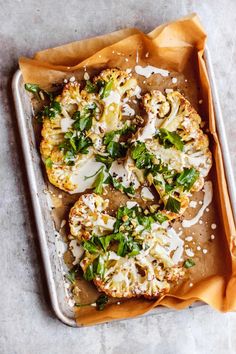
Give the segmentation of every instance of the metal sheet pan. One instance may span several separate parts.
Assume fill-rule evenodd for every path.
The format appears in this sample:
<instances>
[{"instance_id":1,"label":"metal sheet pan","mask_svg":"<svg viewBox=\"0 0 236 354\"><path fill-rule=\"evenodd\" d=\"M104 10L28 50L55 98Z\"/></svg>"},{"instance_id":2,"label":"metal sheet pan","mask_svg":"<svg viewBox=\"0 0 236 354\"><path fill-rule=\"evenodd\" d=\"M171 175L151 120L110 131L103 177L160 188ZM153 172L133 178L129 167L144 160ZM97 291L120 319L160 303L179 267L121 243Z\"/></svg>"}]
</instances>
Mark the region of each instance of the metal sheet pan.
<instances>
[{"instance_id":1,"label":"metal sheet pan","mask_svg":"<svg viewBox=\"0 0 236 354\"><path fill-rule=\"evenodd\" d=\"M55 229L48 204L47 196L44 192L46 187L42 172L40 157L37 151L35 137L32 122L32 109L30 99L24 88L22 73L18 69L13 77L12 88L16 111L17 119L26 166L26 168L36 222L38 234L46 276L52 307L57 317L64 323L70 326L77 327L72 308L69 306L67 288L64 275L66 271L62 256L61 250L63 243ZM217 129L222 150L227 181L235 221L236 223L236 190L233 172L230 159L223 119L216 87L209 50L206 48L204 56L206 63L212 90ZM170 310L159 307L146 314L148 315L172 310ZM197 302L196 306L203 303Z\"/></svg>"}]
</instances>

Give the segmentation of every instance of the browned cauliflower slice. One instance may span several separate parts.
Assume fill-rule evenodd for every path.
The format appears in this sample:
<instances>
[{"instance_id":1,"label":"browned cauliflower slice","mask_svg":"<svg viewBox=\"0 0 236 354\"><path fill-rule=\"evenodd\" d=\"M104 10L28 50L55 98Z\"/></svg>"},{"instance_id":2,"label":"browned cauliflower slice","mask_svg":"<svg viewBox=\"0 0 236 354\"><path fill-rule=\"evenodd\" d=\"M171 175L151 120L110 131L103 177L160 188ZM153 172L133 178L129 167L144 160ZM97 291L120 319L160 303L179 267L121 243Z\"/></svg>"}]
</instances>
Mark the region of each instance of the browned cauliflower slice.
<instances>
[{"instance_id":1,"label":"browned cauliflower slice","mask_svg":"<svg viewBox=\"0 0 236 354\"><path fill-rule=\"evenodd\" d=\"M189 197L193 191L199 191L203 186L205 177L207 176L212 165L212 157L209 147L209 143L207 135L205 135L200 127L201 119L195 110L191 105L180 93L176 91L169 93L165 96L159 91L155 90L144 95L143 100L143 105L148 117L146 125L138 131L136 137L139 144L145 146L144 150L147 162L145 167L145 162L139 168L148 175L148 180L150 185L154 185L165 207L163 213L168 215L170 219L176 218L184 212L188 206L189 202ZM133 153L136 159L136 164L140 159Z\"/></svg>"},{"instance_id":2,"label":"browned cauliflower slice","mask_svg":"<svg viewBox=\"0 0 236 354\"><path fill-rule=\"evenodd\" d=\"M87 85L81 90L79 83L75 81L67 83L64 87L62 93L42 111L43 120L42 137L40 148L41 155L46 167L46 171L50 182L61 189L71 193L78 193L93 188L96 178L96 174L104 165L100 162L96 161L95 156L97 153L104 154L105 147L103 144L103 138L106 133L112 130L116 130L123 127L126 123L122 121L121 106L121 100L123 96L130 95L136 84L136 80L125 72L115 69L108 69L101 72L102 73L91 82L88 90ZM94 176L90 178L85 178L90 175Z\"/></svg>"},{"instance_id":3,"label":"browned cauliflower slice","mask_svg":"<svg viewBox=\"0 0 236 354\"><path fill-rule=\"evenodd\" d=\"M70 211L69 220L71 235L76 241L79 252L75 252L75 263L82 256L80 264L84 272L85 279L94 281L99 290L113 297L127 298L139 296L144 296L148 298L157 297L170 291L172 285L176 284L184 275L183 267L181 266L184 242L174 230L170 228L168 222L160 223L153 220L151 224L147 224L147 217L137 203L129 201L126 206L120 207L115 218L105 213L109 202L96 194L88 194L81 197ZM81 245L84 250L84 255L81 251Z\"/></svg>"},{"instance_id":4,"label":"browned cauliflower slice","mask_svg":"<svg viewBox=\"0 0 236 354\"><path fill-rule=\"evenodd\" d=\"M91 237L92 233L99 235L103 235L107 233L112 232L114 224L116 219L105 212L109 204L109 200L104 200L100 195L94 194L85 194L79 198L79 199L71 209L69 215L69 221L70 231L71 235L77 239L78 241L87 240Z\"/></svg>"},{"instance_id":5,"label":"browned cauliflower slice","mask_svg":"<svg viewBox=\"0 0 236 354\"><path fill-rule=\"evenodd\" d=\"M88 188L92 188L96 175L88 180L83 177L96 173L104 164L95 161L94 156L93 145L94 141L89 137L88 129L98 119L100 112L99 96L94 93L89 93L80 90L80 85L76 82L71 82L65 85L61 95L57 96L54 102L43 111L43 115L42 140L40 146L41 155L46 167L46 171L50 182L61 189L71 193L81 192ZM82 113L81 123L78 121ZM80 125L75 127L75 124Z\"/></svg>"},{"instance_id":6,"label":"browned cauliflower slice","mask_svg":"<svg viewBox=\"0 0 236 354\"><path fill-rule=\"evenodd\" d=\"M140 236L143 240L142 249L139 254L133 257L123 257L119 256L112 250L102 254L99 257L99 264L103 265L104 271L103 275L96 275L93 280L99 290L104 292L109 296L121 298L128 298L142 296L149 298L156 298L169 292L172 286L177 284L179 280L183 277L185 273L183 268L179 264L183 250L183 242L173 229L154 223L150 232L143 231ZM88 268L96 259L96 255L86 251L85 255L80 264L85 273Z\"/></svg>"}]
</instances>

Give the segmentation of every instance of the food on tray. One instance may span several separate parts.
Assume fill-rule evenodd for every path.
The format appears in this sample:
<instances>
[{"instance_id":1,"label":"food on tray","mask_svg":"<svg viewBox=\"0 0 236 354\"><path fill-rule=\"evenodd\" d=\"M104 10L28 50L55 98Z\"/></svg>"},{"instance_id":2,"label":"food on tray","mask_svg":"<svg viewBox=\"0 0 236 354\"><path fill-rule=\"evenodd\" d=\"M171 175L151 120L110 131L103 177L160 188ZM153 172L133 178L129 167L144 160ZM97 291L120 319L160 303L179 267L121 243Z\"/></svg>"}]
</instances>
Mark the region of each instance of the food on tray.
<instances>
[{"instance_id":1,"label":"food on tray","mask_svg":"<svg viewBox=\"0 0 236 354\"><path fill-rule=\"evenodd\" d=\"M45 107L41 113L43 121L42 136L43 137L40 148L41 154L46 167L47 174L50 182L61 189L71 193L83 192L85 190L92 187L96 178L96 173L104 164L94 158L97 153L102 154L104 149L103 142L103 136L111 131L117 132L117 136L123 134L131 129L130 121L126 122L122 117L121 108L121 101L124 95L127 97L132 94L136 86L136 80L131 77L131 75L116 69L109 69L104 71L91 82L88 80L82 89L79 83L75 81L66 83L61 94L52 101L49 106ZM119 147L119 151L114 152L116 143L107 146L112 155L123 155L125 148L122 144ZM91 178L85 179L85 175L94 175Z\"/></svg>"},{"instance_id":2,"label":"food on tray","mask_svg":"<svg viewBox=\"0 0 236 354\"><path fill-rule=\"evenodd\" d=\"M80 193L92 188L94 193L82 194L69 212L70 239L69 248L74 259L72 265L81 267L86 280L93 281L99 290L112 297L128 298L139 296L154 298L167 293L185 276L185 269L190 267L195 263L183 254L184 242L171 226L170 221L181 216L188 207L190 198L193 192L201 190L212 164L212 158L207 135L203 134L201 118L187 100L176 90L164 94L157 89L142 93L135 76L130 70L106 69L91 80L86 80L79 83L74 79L66 82L60 94L51 99L49 106L44 107L40 114L43 121L42 138L40 149L50 183L69 193ZM125 196L127 202L118 203L114 209L109 203L113 189L119 190L120 196Z\"/></svg>"},{"instance_id":3,"label":"food on tray","mask_svg":"<svg viewBox=\"0 0 236 354\"><path fill-rule=\"evenodd\" d=\"M212 157L209 147L209 143L207 135L200 129L201 119L195 110L191 105L180 93L176 91L169 93L165 96L159 91L155 90L143 96L143 105L148 117L146 125L138 130L134 144L131 147L131 155L134 160L136 165L143 172L138 175L142 182L145 175L149 184L155 186L161 200L164 204L164 209L162 212L172 219L184 213L189 203L189 197L193 191L198 191L202 189L204 183L204 179L208 174L212 164Z\"/></svg>"},{"instance_id":4,"label":"food on tray","mask_svg":"<svg viewBox=\"0 0 236 354\"><path fill-rule=\"evenodd\" d=\"M93 280L99 290L113 297L123 297L128 298L142 295L148 298L157 297L170 291L171 286L175 285L184 275L182 256L184 243L176 232L170 227L161 214L143 210L137 203L128 201L126 205L118 209L115 217L109 215L106 210L109 206L109 201L96 194L84 194L71 209L69 218L71 234L77 241L84 251L81 255L80 265L87 280Z\"/></svg>"}]
</instances>

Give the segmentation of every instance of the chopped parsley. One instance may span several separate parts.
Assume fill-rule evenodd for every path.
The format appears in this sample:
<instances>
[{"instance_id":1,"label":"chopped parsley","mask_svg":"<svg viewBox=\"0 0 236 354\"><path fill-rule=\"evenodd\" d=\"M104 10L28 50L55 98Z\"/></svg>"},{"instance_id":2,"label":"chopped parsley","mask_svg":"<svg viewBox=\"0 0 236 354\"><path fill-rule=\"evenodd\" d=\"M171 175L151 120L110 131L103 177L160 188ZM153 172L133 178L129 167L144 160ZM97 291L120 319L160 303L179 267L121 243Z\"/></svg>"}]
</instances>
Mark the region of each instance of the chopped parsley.
<instances>
[{"instance_id":1,"label":"chopped parsley","mask_svg":"<svg viewBox=\"0 0 236 354\"><path fill-rule=\"evenodd\" d=\"M162 128L160 128L159 132L157 135L157 136L159 139L160 145L161 143L164 147L165 148L169 148L174 146L177 150L181 150L182 152L184 145L182 139L176 132L171 132L166 129Z\"/></svg>"},{"instance_id":2,"label":"chopped parsley","mask_svg":"<svg viewBox=\"0 0 236 354\"><path fill-rule=\"evenodd\" d=\"M75 284L75 282L78 272L78 268L77 266L73 266L75 267L71 268L66 276L67 279L73 284Z\"/></svg>"},{"instance_id":3,"label":"chopped parsley","mask_svg":"<svg viewBox=\"0 0 236 354\"><path fill-rule=\"evenodd\" d=\"M141 142L138 142L132 146L131 149L131 157L135 160L136 166L140 169L146 168L147 169L152 167L153 163L152 163L154 156L155 155L150 154L147 149L145 143Z\"/></svg>"},{"instance_id":4,"label":"chopped parsley","mask_svg":"<svg viewBox=\"0 0 236 354\"><path fill-rule=\"evenodd\" d=\"M97 154L96 156L95 154L95 159L97 162L101 162L105 164L107 168L110 168L111 165L113 161L114 161L112 157L108 156L105 156Z\"/></svg>"},{"instance_id":5,"label":"chopped parsley","mask_svg":"<svg viewBox=\"0 0 236 354\"><path fill-rule=\"evenodd\" d=\"M102 99L108 97L112 89L113 84L114 82L112 78L111 80L106 83L105 84L102 88L101 86L100 93L99 91L100 96Z\"/></svg>"},{"instance_id":6,"label":"chopped parsley","mask_svg":"<svg viewBox=\"0 0 236 354\"><path fill-rule=\"evenodd\" d=\"M44 94L46 94L47 98L48 96L51 101L53 98L53 93L47 91L40 88L39 85L30 83L26 83L24 86L27 91L33 93L39 101L40 100L44 98L44 96L40 97L40 92Z\"/></svg>"},{"instance_id":7,"label":"chopped parsley","mask_svg":"<svg viewBox=\"0 0 236 354\"><path fill-rule=\"evenodd\" d=\"M195 264L195 263L193 259L189 258L185 260L184 265L185 268L188 269L196 265Z\"/></svg>"},{"instance_id":8,"label":"chopped parsley","mask_svg":"<svg viewBox=\"0 0 236 354\"><path fill-rule=\"evenodd\" d=\"M99 295L99 296L96 301L96 307L98 311L100 311L104 310L105 305L108 303L108 299L109 300L107 295L106 294L103 294Z\"/></svg>"},{"instance_id":9,"label":"chopped parsley","mask_svg":"<svg viewBox=\"0 0 236 354\"><path fill-rule=\"evenodd\" d=\"M69 165L73 165L75 160L76 155L79 153L84 154L88 154L88 147L93 145L91 139L82 134L78 134L74 131L71 131L64 134L64 141L59 145L59 149L63 151L64 155L64 159L67 164Z\"/></svg>"},{"instance_id":10,"label":"chopped parsley","mask_svg":"<svg viewBox=\"0 0 236 354\"><path fill-rule=\"evenodd\" d=\"M165 206L165 208L169 211L176 213L178 213L180 210L181 205L180 201L173 197L169 196L169 197Z\"/></svg>"},{"instance_id":11,"label":"chopped parsley","mask_svg":"<svg viewBox=\"0 0 236 354\"><path fill-rule=\"evenodd\" d=\"M94 183L94 192L98 194L102 194L103 190L103 185L105 181L105 176L104 169L103 165L100 170L100 172L98 172L96 179Z\"/></svg>"},{"instance_id":12,"label":"chopped parsley","mask_svg":"<svg viewBox=\"0 0 236 354\"><path fill-rule=\"evenodd\" d=\"M195 169L193 168L187 169L189 168L185 168L183 172L180 174L176 180L176 184L179 186L182 186L184 191L186 190L189 191L192 187L195 182L199 176L199 172Z\"/></svg>"},{"instance_id":13,"label":"chopped parsley","mask_svg":"<svg viewBox=\"0 0 236 354\"><path fill-rule=\"evenodd\" d=\"M61 113L61 107L60 103L56 101L52 101L49 106L44 107L44 108L41 114L42 114L43 117L48 117L50 119L57 117L55 116Z\"/></svg>"},{"instance_id":14,"label":"chopped parsley","mask_svg":"<svg viewBox=\"0 0 236 354\"><path fill-rule=\"evenodd\" d=\"M132 195L131 196L135 194L135 190L133 185L132 182L131 182L129 187L126 187L114 177L113 178L110 174L109 178L109 182L113 185L115 189L119 190L124 193L128 195Z\"/></svg>"},{"instance_id":15,"label":"chopped parsley","mask_svg":"<svg viewBox=\"0 0 236 354\"><path fill-rule=\"evenodd\" d=\"M86 83L85 90L89 93L95 93L97 90L97 88L95 84L94 84L89 80L87 80Z\"/></svg>"},{"instance_id":16,"label":"chopped parsley","mask_svg":"<svg viewBox=\"0 0 236 354\"><path fill-rule=\"evenodd\" d=\"M106 304L108 303L109 299L107 295L105 294L100 294L97 299L95 303L96 304L96 310L100 311L104 310ZM79 303L76 303L75 306L78 307L85 307L93 305L94 303L87 303L83 304Z\"/></svg>"},{"instance_id":17,"label":"chopped parsley","mask_svg":"<svg viewBox=\"0 0 236 354\"><path fill-rule=\"evenodd\" d=\"M118 158L123 157L126 155L127 149L124 143L114 142L116 141L110 141L108 145L107 146L107 151L112 158L114 159Z\"/></svg>"},{"instance_id":18,"label":"chopped parsley","mask_svg":"<svg viewBox=\"0 0 236 354\"><path fill-rule=\"evenodd\" d=\"M53 163L50 157L49 157L45 160L45 164L47 168L52 168Z\"/></svg>"}]
</instances>

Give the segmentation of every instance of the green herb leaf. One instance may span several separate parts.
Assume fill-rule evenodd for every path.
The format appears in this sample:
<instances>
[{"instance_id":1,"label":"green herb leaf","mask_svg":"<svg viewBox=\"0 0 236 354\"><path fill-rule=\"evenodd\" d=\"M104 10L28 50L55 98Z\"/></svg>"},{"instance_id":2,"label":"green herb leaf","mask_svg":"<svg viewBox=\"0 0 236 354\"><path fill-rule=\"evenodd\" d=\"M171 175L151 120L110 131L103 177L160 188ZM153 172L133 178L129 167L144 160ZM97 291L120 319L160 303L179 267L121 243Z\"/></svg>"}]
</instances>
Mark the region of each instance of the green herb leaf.
<instances>
[{"instance_id":1,"label":"green herb leaf","mask_svg":"<svg viewBox=\"0 0 236 354\"><path fill-rule=\"evenodd\" d=\"M166 209L175 213L178 213L180 209L181 204L180 201L179 201L173 197L170 196L168 199L165 207Z\"/></svg>"},{"instance_id":2,"label":"green herb leaf","mask_svg":"<svg viewBox=\"0 0 236 354\"><path fill-rule=\"evenodd\" d=\"M86 180L91 178L97 175L100 171L104 169L104 166L102 166L92 175L88 176L84 176L84 180Z\"/></svg>"},{"instance_id":3,"label":"green herb leaf","mask_svg":"<svg viewBox=\"0 0 236 354\"><path fill-rule=\"evenodd\" d=\"M26 83L24 86L27 91L32 93L38 95L39 91L41 90L39 86L39 85L36 84Z\"/></svg>"},{"instance_id":4,"label":"green herb leaf","mask_svg":"<svg viewBox=\"0 0 236 354\"><path fill-rule=\"evenodd\" d=\"M101 170L98 174L94 183L95 190L93 191L98 194L102 194L103 190L103 185L105 177L104 171L104 167L103 166Z\"/></svg>"},{"instance_id":5,"label":"green herb leaf","mask_svg":"<svg viewBox=\"0 0 236 354\"><path fill-rule=\"evenodd\" d=\"M45 160L45 164L47 168L52 168L53 163L50 157L49 157Z\"/></svg>"},{"instance_id":6,"label":"green herb leaf","mask_svg":"<svg viewBox=\"0 0 236 354\"><path fill-rule=\"evenodd\" d=\"M113 84L114 81L113 80L109 80L111 81L107 82L100 92L100 96L102 99L108 97L111 91Z\"/></svg>"},{"instance_id":7,"label":"green herb leaf","mask_svg":"<svg viewBox=\"0 0 236 354\"><path fill-rule=\"evenodd\" d=\"M167 220L168 220L168 217L163 214L159 212L158 213L153 215L154 219L160 223L161 224Z\"/></svg>"},{"instance_id":8,"label":"green herb leaf","mask_svg":"<svg viewBox=\"0 0 236 354\"><path fill-rule=\"evenodd\" d=\"M182 151L184 146L182 139L176 132L171 132L166 129L162 128L160 128L158 135L160 143L166 148L169 148L173 146L177 149Z\"/></svg>"},{"instance_id":9,"label":"green herb leaf","mask_svg":"<svg viewBox=\"0 0 236 354\"><path fill-rule=\"evenodd\" d=\"M79 153L83 154L87 154L89 151L88 152L88 147L92 145L92 142L90 138L86 137L82 134L79 135L75 132L69 131L71 132L67 132L64 136L64 141L59 145L59 149L63 151L64 154L64 158L65 162L69 165L73 165L75 160L76 155Z\"/></svg>"},{"instance_id":10,"label":"green herb leaf","mask_svg":"<svg viewBox=\"0 0 236 354\"><path fill-rule=\"evenodd\" d=\"M99 162L101 162L105 164L107 168L111 168L110 167L113 161L113 158L109 156L107 156L97 155L99 154L95 155L95 160Z\"/></svg>"},{"instance_id":11,"label":"green herb leaf","mask_svg":"<svg viewBox=\"0 0 236 354\"><path fill-rule=\"evenodd\" d=\"M89 264L87 267L85 272L84 275L85 280L90 281L94 278L95 275L93 269L93 264Z\"/></svg>"},{"instance_id":12,"label":"green herb leaf","mask_svg":"<svg viewBox=\"0 0 236 354\"><path fill-rule=\"evenodd\" d=\"M106 146L107 145L112 141L113 141L116 136L119 140L119 136L120 137L130 132L134 132L136 128L134 125L128 125L126 124L122 129L116 130L106 133L103 142Z\"/></svg>"},{"instance_id":13,"label":"green herb leaf","mask_svg":"<svg viewBox=\"0 0 236 354\"><path fill-rule=\"evenodd\" d=\"M68 275L67 273L66 277L72 284L75 284L76 277L78 273L78 267L76 266L74 267L73 268L69 270Z\"/></svg>"},{"instance_id":14,"label":"green herb leaf","mask_svg":"<svg viewBox=\"0 0 236 354\"><path fill-rule=\"evenodd\" d=\"M107 303L108 303L108 299L109 300L107 295L105 294L101 294L96 301L97 309L97 310L102 311Z\"/></svg>"},{"instance_id":15,"label":"green herb leaf","mask_svg":"<svg viewBox=\"0 0 236 354\"><path fill-rule=\"evenodd\" d=\"M195 182L199 176L199 172L195 169L193 168L187 169L189 168L185 168L183 172L179 175L176 181L177 185L182 186L184 191L186 190L189 191L192 187Z\"/></svg>"},{"instance_id":16,"label":"green herb leaf","mask_svg":"<svg viewBox=\"0 0 236 354\"><path fill-rule=\"evenodd\" d=\"M105 267L105 265L104 258L100 256L95 260L94 265L94 267L96 275L98 275L102 278L104 277Z\"/></svg>"},{"instance_id":17,"label":"green herb leaf","mask_svg":"<svg viewBox=\"0 0 236 354\"><path fill-rule=\"evenodd\" d=\"M113 177L110 174L110 178L113 185L115 189L120 190L122 192L126 193L128 195L133 195L135 194L135 190L133 186L134 185L131 185L128 187L123 186L122 184Z\"/></svg>"},{"instance_id":18,"label":"green herb leaf","mask_svg":"<svg viewBox=\"0 0 236 354\"><path fill-rule=\"evenodd\" d=\"M85 90L89 93L95 93L97 90L97 86L94 84L89 80L87 80L86 83Z\"/></svg>"},{"instance_id":19,"label":"green herb leaf","mask_svg":"<svg viewBox=\"0 0 236 354\"><path fill-rule=\"evenodd\" d=\"M146 147L145 143L141 142L137 142L136 144L132 146L131 153L132 158L135 160L139 158L143 153L146 153Z\"/></svg>"},{"instance_id":20,"label":"green herb leaf","mask_svg":"<svg viewBox=\"0 0 236 354\"><path fill-rule=\"evenodd\" d=\"M125 146L118 142L111 141L107 146L107 151L111 157L115 159L117 158L124 157L126 153L127 150Z\"/></svg>"},{"instance_id":21,"label":"green herb leaf","mask_svg":"<svg viewBox=\"0 0 236 354\"><path fill-rule=\"evenodd\" d=\"M56 101L52 101L49 106L46 106L43 111L43 116L45 116L49 118L50 119L55 118L56 115L61 113L61 108L60 103Z\"/></svg>"},{"instance_id":22,"label":"green herb leaf","mask_svg":"<svg viewBox=\"0 0 236 354\"><path fill-rule=\"evenodd\" d=\"M146 147L145 143L141 142L137 142L136 144L131 147L131 157L135 160L136 166L140 169L147 168L151 168L152 165L153 155L149 153Z\"/></svg>"},{"instance_id":23,"label":"green herb leaf","mask_svg":"<svg viewBox=\"0 0 236 354\"><path fill-rule=\"evenodd\" d=\"M195 263L193 259L189 258L190 259L186 259L184 263L184 267L187 268L187 269L192 267L195 266Z\"/></svg>"},{"instance_id":24,"label":"green herb leaf","mask_svg":"<svg viewBox=\"0 0 236 354\"><path fill-rule=\"evenodd\" d=\"M83 243L83 248L90 253L95 254L98 252L98 247L91 241L89 240Z\"/></svg>"}]
</instances>

